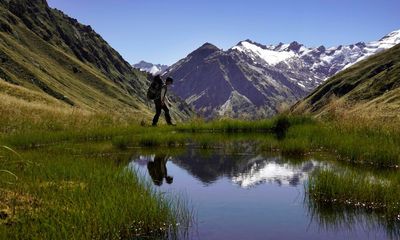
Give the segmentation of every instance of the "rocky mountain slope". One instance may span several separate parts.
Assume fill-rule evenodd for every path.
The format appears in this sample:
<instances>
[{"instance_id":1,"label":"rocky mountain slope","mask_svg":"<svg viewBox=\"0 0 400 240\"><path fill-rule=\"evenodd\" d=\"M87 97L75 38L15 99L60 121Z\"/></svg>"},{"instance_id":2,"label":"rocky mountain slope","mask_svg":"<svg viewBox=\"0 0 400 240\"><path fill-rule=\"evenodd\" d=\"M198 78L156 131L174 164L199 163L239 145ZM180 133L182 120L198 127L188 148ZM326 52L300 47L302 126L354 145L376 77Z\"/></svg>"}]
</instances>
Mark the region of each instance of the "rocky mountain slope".
<instances>
[{"instance_id":1,"label":"rocky mountain slope","mask_svg":"<svg viewBox=\"0 0 400 240\"><path fill-rule=\"evenodd\" d=\"M387 122L390 119L400 119L400 43L394 47L390 49L375 55L350 67L334 76L320 86L307 97L293 106L292 111L296 113L307 113L318 116L336 117L342 115L350 115L355 112L359 116L370 118L385 118Z\"/></svg>"},{"instance_id":2,"label":"rocky mountain slope","mask_svg":"<svg viewBox=\"0 0 400 240\"><path fill-rule=\"evenodd\" d=\"M208 42L166 70L165 74L175 78L174 90L177 94L195 107L199 112L207 117L216 117L220 116L257 118L271 116L281 109L293 104L305 96L331 76L355 63L383 50L390 48L400 42L400 31L394 31L378 41L367 43L360 42L352 45L327 48L323 46L313 48L309 48L297 42L286 44L271 45L265 46L246 39L230 49L224 51Z\"/></svg>"},{"instance_id":3,"label":"rocky mountain slope","mask_svg":"<svg viewBox=\"0 0 400 240\"><path fill-rule=\"evenodd\" d=\"M133 67L138 69L141 71L147 72L153 75L156 75L161 73L165 71L168 67L167 65L157 64L155 64L143 61L141 61L138 63L133 65Z\"/></svg>"},{"instance_id":4,"label":"rocky mountain slope","mask_svg":"<svg viewBox=\"0 0 400 240\"><path fill-rule=\"evenodd\" d=\"M39 94L49 96L57 101L61 106L69 108L73 107L93 112L121 112L125 114L137 114L138 118L146 117L151 115L151 108L147 105L146 92L149 83L148 76L133 68L99 35L89 26L80 24L77 20L69 17L59 10L51 9L45 0L0 0L0 81L5 81L11 84L6 86L22 87ZM178 101L174 106L174 113L177 118L186 118L189 111L184 104ZM0 90L2 94L8 94L2 87Z\"/></svg>"}]
</instances>

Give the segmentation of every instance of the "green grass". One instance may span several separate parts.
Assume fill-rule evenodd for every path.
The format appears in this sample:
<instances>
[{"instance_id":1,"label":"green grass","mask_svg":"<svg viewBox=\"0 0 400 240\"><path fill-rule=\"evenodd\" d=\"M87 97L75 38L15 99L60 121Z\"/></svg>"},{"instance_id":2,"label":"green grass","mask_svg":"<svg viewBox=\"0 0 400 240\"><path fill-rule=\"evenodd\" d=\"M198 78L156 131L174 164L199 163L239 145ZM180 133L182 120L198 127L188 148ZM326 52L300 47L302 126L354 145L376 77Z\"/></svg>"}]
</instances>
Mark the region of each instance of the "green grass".
<instances>
[{"instance_id":1,"label":"green grass","mask_svg":"<svg viewBox=\"0 0 400 240\"><path fill-rule=\"evenodd\" d=\"M395 127L388 128L383 124L380 126L374 125L370 125L366 122L351 122L331 121L325 122L312 120L312 118L292 116L289 117L281 116L274 119L257 122L231 121L226 120L200 124L202 123L191 123L178 128L178 131L197 133L198 132L227 133L244 133L253 134L253 138L258 140L265 150L270 149L279 149L283 154L290 155L302 155L317 151L327 151L338 156L340 160L361 164L372 165L378 167L384 167L397 168L400 164L400 133ZM258 133L265 133L264 141ZM270 135L275 135L278 139L271 139Z\"/></svg>"},{"instance_id":2,"label":"green grass","mask_svg":"<svg viewBox=\"0 0 400 240\"><path fill-rule=\"evenodd\" d=\"M138 133L130 135L124 135L113 138L111 142L116 149L124 149L140 147L145 148L165 147L172 148L183 148L188 146L192 147L205 149L214 148L230 148L232 143L246 142L246 143L254 145L260 145L260 143L265 143L269 139L275 141L268 135L258 135L242 133L229 134L223 133L206 133L202 132L198 133L174 132L169 132L168 130L162 131L153 130L145 133Z\"/></svg>"},{"instance_id":3,"label":"green grass","mask_svg":"<svg viewBox=\"0 0 400 240\"><path fill-rule=\"evenodd\" d=\"M230 152L269 151L296 158L317 152L328 152L339 160L377 169L383 168L392 169L400 163L400 138L398 130L385 127L372 127L361 123L325 122L317 121L307 117L280 116L272 119L252 122L229 120L207 122L191 122L175 127L163 126L155 128L126 123L114 124L112 119L105 119L96 125L88 121L77 127L69 123L57 128L43 128L33 125L29 128L22 128L0 137L0 145L10 146L22 155L22 163L13 151L3 149L0 155L1 182L0 189L2 193L1 209L5 209L8 217L0 225L0 235L24 238L24 234L32 238L69 239L106 238L133 237L138 228L138 234L149 236L163 235L166 231L153 231L178 222L188 224L190 217L185 204L178 199L168 199L152 190L151 186L140 181L136 175L123 169L129 158L126 153L137 147L145 149L163 148L172 151L180 151L188 146L203 149L220 148ZM341 174L321 172L310 180L310 192L315 199L329 201L330 206L346 204L346 200L357 201L393 216L398 215L398 187L400 180L393 175L375 177L379 179L389 179L390 185L380 185L370 182L367 174ZM361 205L348 207L357 209Z\"/></svg>"},{"instance_id":4,"label":"green grass","mask_svg":"<svg viewBox=\"0 0 400 240\"><path fill-rule=\"evenodd\" d=\"M289 138L279 142L279 147L283 155L289 155L298 157L299 156L303 156L309 153L310 149L309 143L308 141L303 139Z\"/></svg>"},{"instance_id":5,"label":"green grass","mask_svg":"<svg viewBox=\"0 0 400 240\"><path fill-rule=\"evenodd\" d=\"M64 142L77 142L110 140L118 149L126 149L130 147L154 147L159 146L180 147L190 144L196 144L201 147L206 148L219 147L231 139L247 138L258 144L265 150L278 150L287 155L305 155L317 151L327 151L338 156L340 160L361 164L372 165L378 167L386 167L397 168L400 164L400 134L398 130L381 127L372 127L358 123L345 123L336 121L328 122L316 121L306 117L281 116L276 118L268 120L249 122L234 120L230 121L226 120L200 123L196 121L181 125L175 128L166 126L155 128L136 125L118 124L113 125L80 127L76 129L69 127L59 130L51 131L25 130L19 133L3 136L0 140L3 144L19 148L28 148L44 146Z\"/></svg>"},{"instance_id":6,"label":"green grass","mask_svg":"<svg viewBox=\"0 0 400 240\"><path fill-rule=\"evenodd\" d=\"M274 118L256 121L234 120L225 119L206 122L202 120L194 120L188 123L181 125L177 127L177 131L186 132L196 133L200 132L217 133L275 133L276 131L280 131L279 127L281 122L287 121L289 125L293 125L304 124L314 122L311 118L307 117L298 116L294 116L288 117L283 115Z\"/></svg>"},{"instance_id":7,"label":"green grass","mask_svg":"<svg viewBox=\"0 0 400 240\"><path fill-rule=\"evenodd\" d=\"M323 150L337 154L340 159L355 163L373 165L379 167L389 167L398 168L400 161L400 139L398 133L390 133L377 129L357 129L357 127L342 126L339 122L329 122L327 123L319 123L311 125L300 125L290 128L287 134L287 139L296 139L304 144L308 149L313 150L323 148Z\"/></svg>"},{"instance_id":8,"label":"green grass","mask_svg":"<svg viewBox=\"0 0 400 240\"><path fill-rule=\"evenodd\" d=\"M191 216L184 201L178 196L172 199L154 191L150 184L138 178L135 173L124 168L130 156L120 151L109 152L113 148L108 144L91 144L64 144L20 152L21 158L9 151L1 151L0 168L14 173L17 177L1 175L0 188L0 210L5 218L0 220L0 236L4 236L8 239L111 239L143 237L164 237L169 231L172 237L179 232L178 225L185 226L190 222Z\"/></svg>"},{"instance_id":9,"label":"green grass","mask_svg":"<svg viewBox=\"0 0 400 240\"><path fill-rule=\"evenodd\" d=\"M12 146L20 148L32 148L49 145L56 144L64 142L87 142L102 141L109 140L117 136L130 134L128 133L132 132L132 134L137 127L130 127L126 126L122 127L118 126L108 126L103 127L92 127L85 129L54 131L45 132L36 130L27 132L20 133L9 135L3 138L3 141Z\"/></svg>"},{"instance_id":10,"label":"green grass","mask_svg":"<svg viewBox=\"0 0 400 240\"><path fill-rule=\"evenodd\" d=\"M400 221L400 177L397 172L387 173L384 175L375 175L367 172L353 171L348 170L341 172L337 172L333 170L322 170L313 174L308 183L308 190L311 201L332 205L347 206L353 208L365 209L371 211L382 212L386 218Z\"/></svg>"}]
</instances>

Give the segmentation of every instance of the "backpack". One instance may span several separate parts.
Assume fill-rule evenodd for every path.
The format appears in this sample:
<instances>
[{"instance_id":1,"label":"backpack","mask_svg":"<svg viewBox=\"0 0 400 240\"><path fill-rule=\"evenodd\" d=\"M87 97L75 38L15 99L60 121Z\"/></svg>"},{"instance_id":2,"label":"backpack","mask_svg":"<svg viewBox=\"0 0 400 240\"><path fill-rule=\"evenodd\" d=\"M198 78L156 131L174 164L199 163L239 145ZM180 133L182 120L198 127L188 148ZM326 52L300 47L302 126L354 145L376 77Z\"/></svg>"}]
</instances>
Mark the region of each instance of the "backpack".
<instances>
[{"instance_id":1,"label":"backpack","mask_svg":"<svg viewBox=\"0 0 400 240\"><path fill-rule=\"evenodd\" d=\"M160 97L162 85L156 81L153 81L149 87L147 93L147 98L150 100L155 100L159 95Z\"/></svg>"}]
</instances>

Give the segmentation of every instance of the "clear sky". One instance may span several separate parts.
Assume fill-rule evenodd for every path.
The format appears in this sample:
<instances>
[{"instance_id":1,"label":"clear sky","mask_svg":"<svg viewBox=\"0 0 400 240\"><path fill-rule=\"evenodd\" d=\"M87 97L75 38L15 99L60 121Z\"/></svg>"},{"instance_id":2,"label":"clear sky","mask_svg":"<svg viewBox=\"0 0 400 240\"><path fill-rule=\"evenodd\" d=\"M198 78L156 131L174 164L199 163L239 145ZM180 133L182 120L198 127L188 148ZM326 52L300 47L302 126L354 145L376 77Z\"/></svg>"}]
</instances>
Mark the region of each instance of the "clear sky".
<instances>
[{"instance_id":1,"label":"clear sky","mask_svg":"<svg viewBox=\"0 0 400 240\"><path fill-rule=\"evenodd\" d=\"M400 0L48 0L50 6L61 10L70 16L76 18L82 23L90 25L113 47L130 63L135 63L141 60L145 60L153 63L172 64L185 56L206 42L212 43L221 48L228 49L242 40L249 39L264 44L287 43L295 40L310 47L319 45L332 46L359 42L377 40L393 30L400 29Z\"/></svg>"}]
</instances>

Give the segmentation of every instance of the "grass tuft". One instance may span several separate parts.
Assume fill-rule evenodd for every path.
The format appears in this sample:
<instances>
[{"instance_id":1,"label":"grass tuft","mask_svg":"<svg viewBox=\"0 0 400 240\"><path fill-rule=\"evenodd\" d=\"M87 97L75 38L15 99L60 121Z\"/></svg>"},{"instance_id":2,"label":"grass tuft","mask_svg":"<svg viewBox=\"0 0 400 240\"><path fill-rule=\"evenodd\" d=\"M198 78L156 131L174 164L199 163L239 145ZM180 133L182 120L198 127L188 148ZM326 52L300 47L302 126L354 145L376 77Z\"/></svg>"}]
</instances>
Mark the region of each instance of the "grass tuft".
<instances>
[{"instance_id":1,"label":"grass tuft","mask_svg":"<svg viewBox=\"0 0 400 240\"><path fill-rule=\"evenodd\" d=\"M125 167L126 163L121 165L114 163L120 161L120 155L100 154L101 155L85 154L88 144L79 145L75 144L73 152L64 151L58 152L59 146L52 146L45 149L37 149L20 152L23 158L36 163L21 170L17 165L8 166L11 172L19 172L18 181L11 186L0 181L0 212L4 218L0 220L0 232L8 238L23 239L27 238L40 239L102 239L137 238L163 238L167 236L173 237L179 229L178 225L187 225L187 221L191 218L184 202L178 198L168 197L154 190L151 185L138 178L136 173ZM75 154L80 151L80 155Z\"/></svg>"},{"instance_id":2,"label":"grass tuft","mask_svg":"<svg viewBox=\"0 0 400 240\"><path fill-rule=\"evenodd\" d=\"M315 173L310 179L308 183L308 189L309 195L312 201L327 203L335 205L340 205L369 210L383 212L386 217L396 220L400 220L399 215L400 217L400 178L397 172L389 174L385 176L376 176L369 173L355 172L349 170L339 173L335 172L332 170L323 170Z\"/></svg>"}]
</instances>

